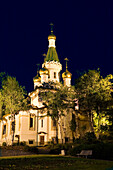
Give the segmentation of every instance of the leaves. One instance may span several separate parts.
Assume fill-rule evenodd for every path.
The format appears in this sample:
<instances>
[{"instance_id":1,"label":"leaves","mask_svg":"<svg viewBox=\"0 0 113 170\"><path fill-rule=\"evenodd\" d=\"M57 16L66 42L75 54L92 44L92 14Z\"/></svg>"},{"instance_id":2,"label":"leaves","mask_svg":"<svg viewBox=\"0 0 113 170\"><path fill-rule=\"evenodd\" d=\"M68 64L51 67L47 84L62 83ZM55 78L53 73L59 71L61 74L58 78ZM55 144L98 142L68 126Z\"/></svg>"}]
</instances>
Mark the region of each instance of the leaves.
<instances>
[{"instance_id":1,"label":"leaves","mask_svg":"<svg viewBox=\"0 0 113 170\"><path fill-rule=\"evenodd\" d=\"M112 91L112 83L110 81L111 77L112 79L113 77L112 75L109 75L105 78L104 79L101 75L100 77L100 72L95 70L89 70L88 73L86 73L80 77L77 81L76 86L75 84L77 97L79 100L79 102L83 109L89 108L89 110L95 109L95 106L96 108L99 104L101 106L104 102L112 99L111 93Z\"/></svg>"},{"instance_id":2,"label":"leaves","mask_svg":"<svg viewBox=\"0 0 113 170\"><path fill-rule=\"evenodd\" d=\"M112 84L111 80L113 79L113 75L111 75L111 74L104 78L100 75L100 71L98 70L89 70L88 72L83 75L76 81L76 86L75 84L76 90L76 97L77 97L79 102L80 110L85 112L92 116L89 118L93 117L93 120L95 131L101 132L101 129L107 129L105 128L100 128L103 126L110 125L109 119L109 109L111 112L111 104L110 104L112 100Z\"/></svg>"},{"instance_id":3,"label":"leaves","mask_svg":"<svg viewBox=\"0 0 113 170\"><path fill-rule=\"evenodd\" d=\"M1 92L2 100L0 101L1 103L1 107L4 103L5 107L5 114L13 114L21 110L26 106L27 102L25 98L26 92L25 93L25 88L21 86L19 86L19 84L17 80L16 79L16 78L9 76L5 77L7 78L2 79L2 87Z\"/></svg>"},{"instance_id":4,"label":"leaves","mask_svg":"<svg viewBox=\"0 0 113 170\"><path fill-rule=\"evenodd\" d=\"M40 93L40 96L44 99L42 100L46 103L47 107L48 111L49 109L49 116L58 120L61 116L65 116L64 115L63 111L68 109L68 108L72 106L73 99L75 98L74 88L69 88L66 86L64 86L61 84L52 83L52 88L47 89L43 92ZM50 82L49 85L50 87Z\"/></svg>"}]
</instances>

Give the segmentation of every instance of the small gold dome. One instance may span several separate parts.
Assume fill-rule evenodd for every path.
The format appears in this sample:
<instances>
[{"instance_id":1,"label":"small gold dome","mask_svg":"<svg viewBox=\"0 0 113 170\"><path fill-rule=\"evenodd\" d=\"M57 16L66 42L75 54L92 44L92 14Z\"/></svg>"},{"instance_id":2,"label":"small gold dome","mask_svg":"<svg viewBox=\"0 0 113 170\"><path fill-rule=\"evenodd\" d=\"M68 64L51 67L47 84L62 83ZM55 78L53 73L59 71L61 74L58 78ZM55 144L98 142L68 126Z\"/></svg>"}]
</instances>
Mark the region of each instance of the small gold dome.
<instances>
[{"instance_id":1,"label":"small gold dome","mask_svg":"<svg viewBox=\"0 0 113 170\"><path fill-rule=\"evenodd\" d=\"M56 40L56 36L53 34L52 34L48 36L48 40L52 39Z\"/></svg>"},{"instance_id":2,"label":"small gold dome","mask_svg":"<svg viewBox=\"0 0 113 170\"><path fill-rule=\"evenodd\" d=\"M40 78L38 71L37 74L33 79L34 82L41 82L41 76Z\"/></svg>"},{"instance_id":3,"label":"small gold dome","mask_svg":"<svg viewBox=\"0 0 113 170\"><path fill-rule=\"evenodd\" d=\"M44 64L44 66L42 69L41 68L39 72L41 76L43 74L48 74L49 72L47 68L45 66Z\"/></svg>"},{"instance_id":4,"label":"small gold dome","mask_svg":"<svg viewBox=\"0 0 113 170\"><path fill-rule=\"evenodd\" d=\"M70 80L72 75L67 69L62 75L63 80L65 78L70 78Z\"/></svg>"}]
</instances>

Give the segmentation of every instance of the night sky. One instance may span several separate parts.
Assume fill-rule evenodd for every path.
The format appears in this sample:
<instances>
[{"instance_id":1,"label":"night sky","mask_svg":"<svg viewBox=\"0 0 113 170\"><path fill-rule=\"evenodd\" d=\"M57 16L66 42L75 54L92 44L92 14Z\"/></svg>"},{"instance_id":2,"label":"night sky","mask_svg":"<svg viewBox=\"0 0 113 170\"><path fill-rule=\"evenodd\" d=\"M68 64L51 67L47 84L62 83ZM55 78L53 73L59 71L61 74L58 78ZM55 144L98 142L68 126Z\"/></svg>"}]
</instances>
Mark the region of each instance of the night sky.
<instances>
[{"instance_id":1,"label":"night sky","mask_svg":"<svg viewBox=\"0 0 113 170\"><path fill-rule=\"evenodd\" d=\"M5 72L12 76L16 77L19 82L19 84L26 87L27 92L33 91L33 77L36 76L37 68L36 64L40 62L40 69L45 58L41 54L47 53L48 47L48 36L50 33L50 25L51 21L54 25L53 31L56 36L56 48L60 61L63 66L63 71L65 71L65 66L64 57L69 59L68 65L68 69L72 74L72 82L74 85L74 79L78 77L80 72L86 71L89 69L96 69L100 68L101 75L105 76L109 74L113 74L113 9L112 0L100 1L87 0L81 1L77 0L69 1L70 0L65 1L61 0L61 2L57 0L51 1L47 0L37 1L13 1L5 1L4 4L0 4L0 72Z\"/></svg>"}]
</instances>

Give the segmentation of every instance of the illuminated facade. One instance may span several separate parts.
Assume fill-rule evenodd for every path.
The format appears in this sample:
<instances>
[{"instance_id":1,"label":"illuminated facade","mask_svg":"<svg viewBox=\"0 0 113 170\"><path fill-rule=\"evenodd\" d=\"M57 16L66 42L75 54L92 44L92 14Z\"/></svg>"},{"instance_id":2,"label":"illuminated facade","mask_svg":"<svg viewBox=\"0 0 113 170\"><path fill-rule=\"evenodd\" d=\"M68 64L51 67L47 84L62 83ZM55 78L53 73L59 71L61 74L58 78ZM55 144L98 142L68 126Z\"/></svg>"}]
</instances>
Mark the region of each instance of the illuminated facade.
<instances>
[{"instance_id":1,"label":"illuminated facade","mask_svg":"<svg viewBox=\"0 0 113 170\"><path fill-rule=\"evenodd\" d=\"M59 60L55 45L56 37L53 33L53 31L51 28L51 33L48 37L49 44L48 49L47 55L45 55L44 64L43 62L42 67L43 68L38 71L37 70L37 75L33 78L34 86L34 91L28 94L31 100L31 109L27 111L19 111L19 113L15 115L15 124L13 119L11 119L11 115L5 115L1 121L0 122L0 145L2 145L5 141L7 145L11 145L12 143L12 138L13 132L14 129L14 142L26 142L26 144L31 146L44 145L51 141L55 142L56 136L56 122L54 122L50 117L44 116L47 115L47 108L44 106L42 101L39 95L40 91L40 88L43 89L43 84L46 83L53 81L54 82L59 82L60 84L60 73L62 69L62 65ZM68 141L68 142L72 141L72 133L70 129L70 122L72 118L72 114L73 110L70 110L70 114L60 119L58 127L58 136L59 142L64 142ZM69 86L71 86L71 74L68 70L67 67L67 63L66 64L66 71L62 74L63 82L64 80L64 85ZM61 123L63 128L61 130ZM12 123L14 123L14 126L12 126ZM12 131L12 127L14 127L14 128ZM65 110L64 113L66 114ZM66 61L67 62L67 58Z\"/></svg>"}]
</instances>

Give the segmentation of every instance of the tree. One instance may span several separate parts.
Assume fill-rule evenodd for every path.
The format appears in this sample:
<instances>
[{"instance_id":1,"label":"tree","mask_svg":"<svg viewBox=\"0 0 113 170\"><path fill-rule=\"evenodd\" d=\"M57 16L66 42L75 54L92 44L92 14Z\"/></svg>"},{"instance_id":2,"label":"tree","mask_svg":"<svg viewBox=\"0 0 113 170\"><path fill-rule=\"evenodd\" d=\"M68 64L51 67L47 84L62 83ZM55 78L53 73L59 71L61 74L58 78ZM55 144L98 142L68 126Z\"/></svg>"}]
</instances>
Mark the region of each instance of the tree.
<instances>
[{"instance_id":1,"label":"tree","mask_svg":"<svg viewBox=\"0 0 113 170\"><path fill-rule=\"evenodd\" d=\"M44 87L46 87L48 88L44 90L40 93L40 95L45 103L47 107L47 116L50 116L54 122L55 120L56 122L56 141L58 144L58 124L61 130L62 126L60 122L61 121L59 121L62 116L65 116L64 111L64 110L68 112L68 111L70 107L73 108L73 104L75 96L74 90L73 88L69 88L66 86L64 86L61 84L49 82L48 84L47 82L46 86L44 84Z\"/></svg>"},{"instance_id":2,"label":"tree","mask_svg":"<svg viewBox=\"0 0 113 170\"><path fill-rule=\"evenodd\" d=\"M27 105L27 102L25 98L26 92L25 93L25 88L19 85L18 80L17 82L16 78L9 76L5 76L7 77L2 78L2 83L1 87L2 85L1 93L0 93L2 97L1 103L3 104L1 106L3 107L4 104L5 114L11 114L12 126L12 145L13 143L14 138L15 124L15 114L19 111L25 109Z\"/></svg>"},{"instance_id":3,"label":"tree","mask_svg":"<svg viewBox=\"0 0 113 170\"><path fill-rule=\"evenodd\" d=\"M74 133L76 129L76 123L75 118L75 114L72 113L72 119L70 123L70 128L72 132L73 142L75 141Z\"/></svg>"},{"instance_id":4,"label":"tree","mask_svg":"<svg viewBox=\"0 0 113 170\"><path fill-rule=\"evenodd\" d=\"M2 119L2 112L3 100L2 95L0 90L0 119Z\"/></svg>"},{"instance_id":5,"label":"tree","mask_svg":"<svg viewBox=\"0 0 113 170\"><path fill-rule=\"evenodd\" d=\"M93 132L95 129L94 130L94 125L96 126L95 120L97 119L98 120L98 124L100 124L103 112L107 114L107 108L109 111L109 107L106 107L110 104L108 104L112 99L111 93L112 91L112 84L110 80L113 79L113 77L112 75L108 75L108 76L104 78L101 76L100 75L100 71L98 70L89 70L88 72L84 74L76 81L76 86L75 84L76 90L76 95L78 99L79 103L79 107L83 112L87 113L88 116L90 121L91 129ZM96 134L99 134L97 135L99 138L100 128L101 126L97 126L99 127L96 129ZM97 114L97 116L95 115ZM96 114L95 113L96 111Z\"/></svg>"}]
</instances>

